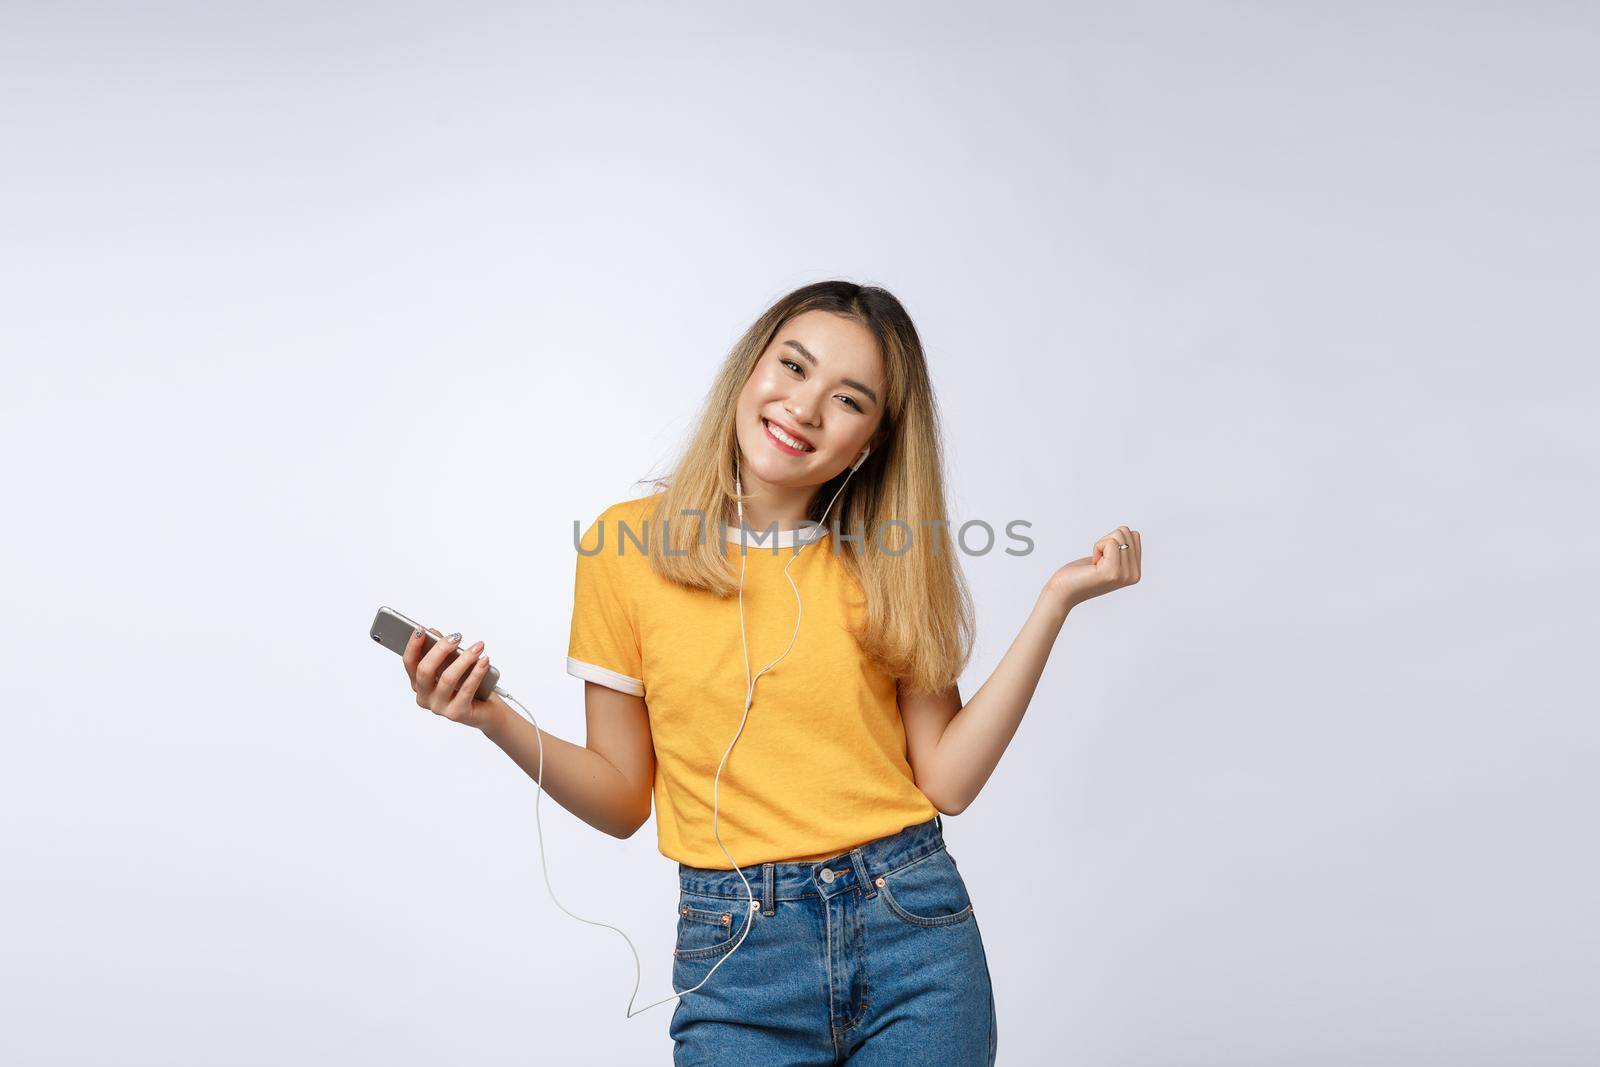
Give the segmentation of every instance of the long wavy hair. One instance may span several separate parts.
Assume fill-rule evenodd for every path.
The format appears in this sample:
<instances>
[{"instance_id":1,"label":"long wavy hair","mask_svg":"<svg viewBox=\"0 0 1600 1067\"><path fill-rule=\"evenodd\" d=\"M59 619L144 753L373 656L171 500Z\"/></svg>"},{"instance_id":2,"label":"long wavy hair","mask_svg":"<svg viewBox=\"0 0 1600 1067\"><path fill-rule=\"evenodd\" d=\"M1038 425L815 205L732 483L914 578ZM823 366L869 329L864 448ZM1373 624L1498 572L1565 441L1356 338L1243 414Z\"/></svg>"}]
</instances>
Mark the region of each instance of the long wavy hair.
<instances>
[{"instance_id":1,"label":"long wavy hair","mask_svg":"<svg viewBox=\"0 0 1600 1067\"><path fill-rule=\"evenodd\" d=\"M885 289L831 279L804 286L782 297L757 318L727 355L677 461L666 477L641 479L660 490L649 524L652 546L671 544L671 551L649 551L653 571L669 580L723 597L737 594L739 577L720 532L736 496L734 480L739 452L735 421L738 397L763 353L786 322L805 311L822 310L854 319L877 338L885 370L884 413L878 429L885 435L834 503L827 525L832 534L865 532L864 539L839 542L838 556L859 585L865 601L862 626L853 635L864 653L908 692L937 692L955 684L971 656L975 628L971 595L957 558L948 522L942 440L934 393L919 336L902 303ZM807 519L818 523L849 469L818 487L807 507ZM695 513L705 516L703 527L684 518Z\"/></svg>"}]
</instances>

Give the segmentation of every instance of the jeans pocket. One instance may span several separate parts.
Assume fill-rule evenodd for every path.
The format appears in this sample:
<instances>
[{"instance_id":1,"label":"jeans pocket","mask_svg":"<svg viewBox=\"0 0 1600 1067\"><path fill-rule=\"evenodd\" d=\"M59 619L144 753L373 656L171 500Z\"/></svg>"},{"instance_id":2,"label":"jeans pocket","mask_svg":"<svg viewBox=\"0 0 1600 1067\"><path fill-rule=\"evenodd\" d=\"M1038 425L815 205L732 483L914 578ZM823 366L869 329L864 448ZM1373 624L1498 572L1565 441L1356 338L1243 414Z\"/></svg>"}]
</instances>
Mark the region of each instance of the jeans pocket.
<instances>
[{"instance_id":1,"label":"jeans pocket","mask_svg":"<svg viewBox=\"0 0 1600 1067\"><path fill-rule=\"evenodd\" d=\"M673 956L680 960L709 958L724 954L737 942L748 919L748 901L695 895L680 892L676 943Z\"/></svg>"},{"instance_id":2,"label":"jeans pocket","mask_svg":"<svg viewBox=\"0 0 1600 1067\"><path fill-rule=\"evenodd\" d=\"M974 909L956 864L945 848L940 849L884 876L878 891L889 911L902 921L915 926L934 927L959 923L971 917Z\"/></svg>"}]
</instances>

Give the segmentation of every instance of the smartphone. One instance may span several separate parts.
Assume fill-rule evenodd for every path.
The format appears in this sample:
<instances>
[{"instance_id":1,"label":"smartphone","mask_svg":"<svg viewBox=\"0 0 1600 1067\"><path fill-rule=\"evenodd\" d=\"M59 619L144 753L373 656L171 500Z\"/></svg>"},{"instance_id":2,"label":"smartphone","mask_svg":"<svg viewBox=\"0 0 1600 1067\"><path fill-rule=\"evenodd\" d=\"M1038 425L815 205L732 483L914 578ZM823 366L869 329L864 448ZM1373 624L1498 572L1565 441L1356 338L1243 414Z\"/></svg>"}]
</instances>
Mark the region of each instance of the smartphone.
<instances>
[{"instance_id":1,"label":"smartphone","mask_svg":"<svg viewBox=\"0 0 1600 1067\"><path fill-rule=\"evenodd\" d=\"M403 656L415 629L423 630L423 655L427 654L440 638L424 627L387 606L379 608L372 622L370 634L372 640L398 654ZM474 697L479 700L487 700L497 685L500 677L499 668L491 663L480 682ZM455 661L462 654L459 650L445 666Z\"/></svg>"}]
</instances>

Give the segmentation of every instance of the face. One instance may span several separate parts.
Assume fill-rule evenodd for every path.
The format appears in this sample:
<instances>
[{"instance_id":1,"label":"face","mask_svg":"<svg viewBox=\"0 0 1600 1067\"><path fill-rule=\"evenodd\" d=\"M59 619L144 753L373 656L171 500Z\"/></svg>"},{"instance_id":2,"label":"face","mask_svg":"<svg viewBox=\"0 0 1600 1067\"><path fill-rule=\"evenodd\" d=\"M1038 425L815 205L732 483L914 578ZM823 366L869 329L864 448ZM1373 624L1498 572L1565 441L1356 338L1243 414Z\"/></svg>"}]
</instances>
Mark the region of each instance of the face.
<instances>
[{"instance_id":1,"label":"face","mask_svg":"<svg viewBox=\"0 0 1600 1067\"><path fill-rule=\"evenodd\" d=\"M736 420L747 492L756 479L772 487L795 488L820 485L850 467L866 444L877 445L885 395L882 357L875 336L855 320L814 309L792 318L776 335L759 360L739 395Z\"/></svg>"}]
</instances>

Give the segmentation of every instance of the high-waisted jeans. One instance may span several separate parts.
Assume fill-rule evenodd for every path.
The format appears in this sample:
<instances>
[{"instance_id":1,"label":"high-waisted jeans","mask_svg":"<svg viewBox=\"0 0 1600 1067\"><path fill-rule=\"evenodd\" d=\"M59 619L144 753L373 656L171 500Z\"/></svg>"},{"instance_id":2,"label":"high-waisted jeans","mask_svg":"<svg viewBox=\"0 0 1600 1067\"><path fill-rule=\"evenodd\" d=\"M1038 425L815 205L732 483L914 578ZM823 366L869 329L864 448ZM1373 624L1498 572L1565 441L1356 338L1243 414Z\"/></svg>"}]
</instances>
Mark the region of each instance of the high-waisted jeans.
<instances>
[{"instance_id":1,"label":"high-waisted jeans","mask_svg":"<svg viewBox=\"0 0 1600 1067\"><path fill-rule=\"evenodd\" d=\"M680 996L669 1026L675 1064L714 1067L937 1064L955 1067L989 1067L997 1055L997 1019L984 946L965 883L942 837L942 821L937 817L856 847L825 861L763 863L742 868L757 899L753 912L738 872L680 865L680 894L672 988L683 991L707 978L703 987Z\"/></svg>"}]
</instances>

